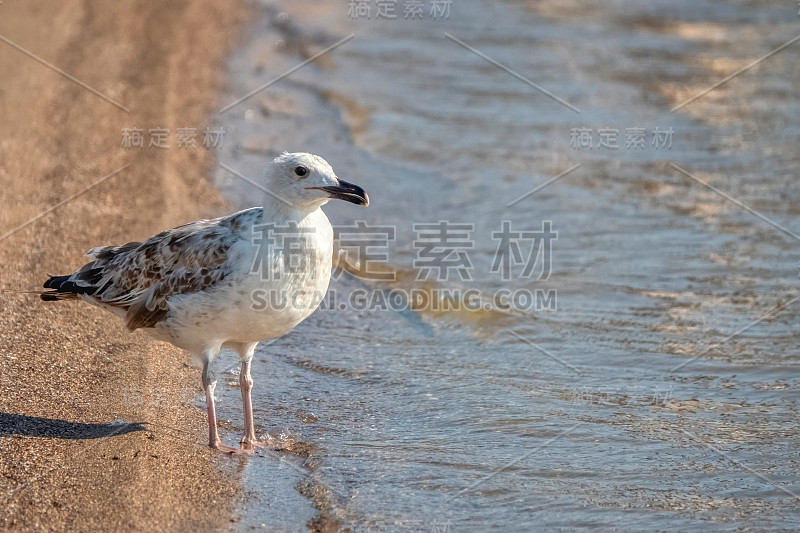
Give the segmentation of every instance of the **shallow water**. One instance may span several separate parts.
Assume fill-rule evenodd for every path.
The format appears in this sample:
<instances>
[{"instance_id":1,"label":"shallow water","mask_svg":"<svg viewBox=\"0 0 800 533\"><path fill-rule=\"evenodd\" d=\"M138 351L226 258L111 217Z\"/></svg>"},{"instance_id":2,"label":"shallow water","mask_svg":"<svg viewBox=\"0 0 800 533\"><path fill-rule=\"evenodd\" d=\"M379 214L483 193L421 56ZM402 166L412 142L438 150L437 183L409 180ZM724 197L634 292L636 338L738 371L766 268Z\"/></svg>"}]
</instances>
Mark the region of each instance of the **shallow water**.
<instances>
[{"instance_id":1,"label":"shallow water","mask_svg":"<svg viewBox=\"0 0 800 533\"><path fill-rule=\"evenodd\" d=\"M325 208L335 225L361 220L397 228L387 263L400 274L396 283L367 283L345 275L332 282L339 303L358 290L475 289L489 301L498 289L557 291L557 309L509 310L495 306L473 312L344 308L322 309L288 335L260 347L254 367L256 418L262 431L290 436L295 452L277 451L249 460L245 477L249 495L237 527L297 531L329 525L360 531L465 531L552 529L682 530L797 529L800 485L797 331L798 225L798 43L672 113L671 109L798 35L796 5L706 1L606 2L601 7L580 2L457 2L446 19L434 19L426 9L422 20L404 20L401 2L394 20L350 17L347 6L299 2L264 6L245 47L231 60L230 103L352 32L355 38L220 115L220 123L231 128L219 160L256 181L274 151L312 151L327 158L342 178L364 186L373 201L367 210L339 202ZM444 221L474 224L471 279L452 278L427 284L414 280L414 223ZM516 229L540 230L545 220L556 230L550 279L521 278L517 264L510 281L490 272L497 243L491 237L505 219ZM242 431L235 366L218 389L229 442ZM217 185L246 206L261 193L220 168ZM565 105L457 43L456 38L569 104ZM592 149L570 146L575 128L592 129ZM618 148L597 146L600 128L618 129ZM645 128L646 145L626 148L626 128ZM655 128L672 131L671 147L651 144ZM761 219L696 181L712 185L770 220ZM523 199L517 199L580 162L577 169ZM235 365L234 355L224 354L220 367Z\"/></svg>"}]
</instances>

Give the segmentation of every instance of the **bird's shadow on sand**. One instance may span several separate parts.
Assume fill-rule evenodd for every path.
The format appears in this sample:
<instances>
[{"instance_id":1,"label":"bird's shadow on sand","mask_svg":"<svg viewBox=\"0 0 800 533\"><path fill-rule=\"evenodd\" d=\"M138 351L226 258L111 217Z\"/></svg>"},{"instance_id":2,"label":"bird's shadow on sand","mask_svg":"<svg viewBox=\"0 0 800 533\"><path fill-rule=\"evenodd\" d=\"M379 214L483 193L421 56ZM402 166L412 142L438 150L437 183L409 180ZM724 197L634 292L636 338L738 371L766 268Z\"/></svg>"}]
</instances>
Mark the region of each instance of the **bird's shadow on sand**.
<instances>
[{"instance_id":1,"label":"bird's shadow on sand","mask_svg":"<svg viewBox=\"0 0 800 533\"><path fill-rule=\"evenodd\" d=\"M125 434L136 431L142 431L146 429L141 423L86 423L9 413L0 412L0 437L19 436L68 439L93 439Z\"/></svg>"}]
</instances>

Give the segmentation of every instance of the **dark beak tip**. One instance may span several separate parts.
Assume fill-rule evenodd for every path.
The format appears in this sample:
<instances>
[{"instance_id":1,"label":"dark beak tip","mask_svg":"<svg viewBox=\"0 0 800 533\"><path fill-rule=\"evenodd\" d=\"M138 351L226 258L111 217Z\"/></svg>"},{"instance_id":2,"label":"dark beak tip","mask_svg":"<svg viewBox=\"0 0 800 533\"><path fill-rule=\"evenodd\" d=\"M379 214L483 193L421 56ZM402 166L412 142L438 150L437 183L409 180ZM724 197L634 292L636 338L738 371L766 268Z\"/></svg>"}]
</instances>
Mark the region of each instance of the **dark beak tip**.
<instances>
[{"instance_id":1,"label":"dark beak tip","mask_svg":"<svg viewBox=\"0 0 800 533\"><path fill-rule=\"evenodd\" d=\"M340 180L339 186L328 190L332 192L334 197L353 203L357 205L365 206L369 206L369 198L365 190L360 186L344 181Z\"/></svg>"},{"instance_id":2,"label":"dark beak tip","mask_svg":"<svg viewBox=\"0 0 800 533\"><path fill-rule=\"evenodd\" d=\"M339 180L339 186L313 187L309 187L313 189L321 189L329 194L329 198L343 200L358 205L365 206L369 206L369 198L364 189L354 184Z\"/></svg>"}]
</instances>

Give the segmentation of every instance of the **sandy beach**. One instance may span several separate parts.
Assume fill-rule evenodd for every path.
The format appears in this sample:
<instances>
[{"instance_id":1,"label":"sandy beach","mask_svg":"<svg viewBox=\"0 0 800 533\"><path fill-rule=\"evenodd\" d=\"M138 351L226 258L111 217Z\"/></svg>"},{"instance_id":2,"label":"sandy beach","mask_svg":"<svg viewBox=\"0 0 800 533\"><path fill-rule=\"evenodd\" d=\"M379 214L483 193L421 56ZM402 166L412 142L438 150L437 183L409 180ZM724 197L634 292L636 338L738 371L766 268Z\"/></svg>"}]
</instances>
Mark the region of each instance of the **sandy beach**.
<instances>
[{"instance_id":1,"label":"sandy beach","mask_svg":"<svg viewBox=\"0 0 800 533\"><path fill-rule=\"evenodd\" d=\"M248 9L239 3L200 1L91 3L72 1L0 4L0 195L3 204L0 213L0 330L3 334L0 367L0 529L70 531L216 531L232 521L238 493L236 463L207 449L205 414L191 403L201 393L199 375L182 352L138 333L130 334L111 316L84 303L44 304L35 292L47 275L69 273L83 264L83 255L90 247L141 240L158 231L202 217L217 216L229 208L207 180L216 152L203 144L203 129L214 126L210 115L224 84L225 58L240 37ZM122 143L124 128L144 129L144 146L127 148ZM197 128L196 146L177 147L177 128ZM149 129L169 129L168 148L149 146Z\"/></svg>"},{"instance_id":2,"label":"sandy beach","mask_svg":"<svg viewBox=\"0 0 800 533\"><path fill-rule=\"evenodd\" d=\"M379 3L310 1L113 3L0 1L0 11L0 469L0 531L385 531L796 531L800 495L800 361L798 357L799 127L796 6L751 2L650 0L596 5L564 0L424 2ZM209 448L200 373L182 351L126 330L119 319L84 303L39 301L39 289L47 276L73 272L91 247L137 241L189 221L225 214L260 203L265 168L284 150L322 155L339 177L368 191L370 208L332 201L324 206L344 255L320 308L290 332L257 346L252 364L254 432L281 443L254 456L215 454ZM224 349L215 361L217 417L223 444L236 445L245 431L238 356ZM225 134L207 145L206 128Z\"/></svg>"}]
</instances>

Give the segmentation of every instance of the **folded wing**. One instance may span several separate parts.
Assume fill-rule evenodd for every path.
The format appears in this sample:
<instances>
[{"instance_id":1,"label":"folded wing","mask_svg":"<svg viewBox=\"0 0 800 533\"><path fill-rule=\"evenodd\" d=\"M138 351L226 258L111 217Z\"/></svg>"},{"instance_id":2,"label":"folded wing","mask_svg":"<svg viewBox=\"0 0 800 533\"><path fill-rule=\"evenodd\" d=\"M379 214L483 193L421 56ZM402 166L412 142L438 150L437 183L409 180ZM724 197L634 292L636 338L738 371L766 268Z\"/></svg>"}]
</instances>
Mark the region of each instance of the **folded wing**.
<instances>
[{"instance_id":1,"label":"folded wing","mask_svg":"<svg viewBox=\"0 0 800 533\"><path fill-rule=\"evenodd\" d=\"M169 298L173 296L211 290L231 273L233 265L229 253L233 244L246 237L243 231L258 214L254 208L223 218L193 222L155 235L143 243L132 242L119 246L98 247L89 251L86 256L93 260L71 275L51 277L43 286L49 290L42 293L42 300L82 299L123 314L128 330L153 327L167 316Z\"/></svg>"}]
</instances>

